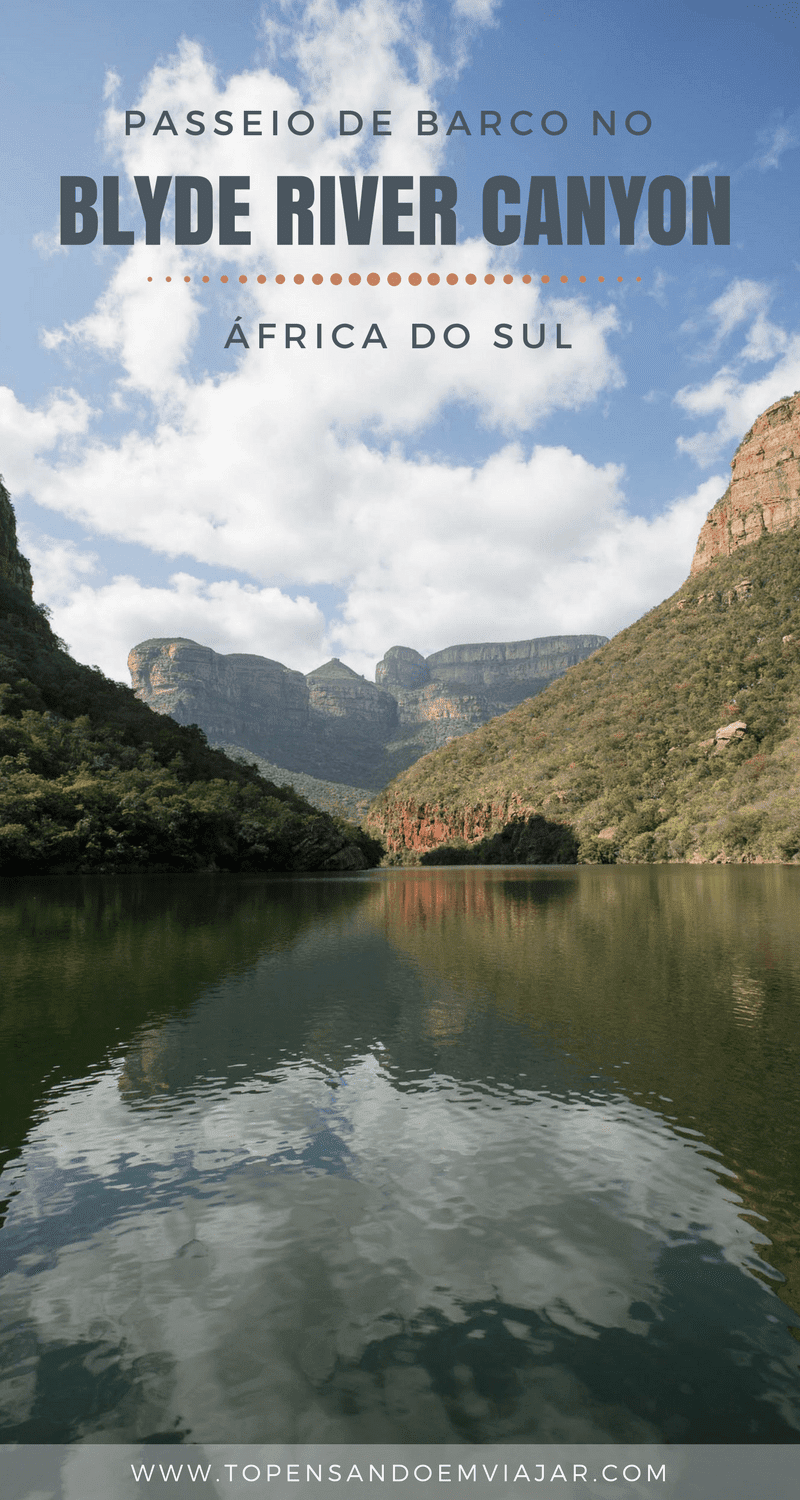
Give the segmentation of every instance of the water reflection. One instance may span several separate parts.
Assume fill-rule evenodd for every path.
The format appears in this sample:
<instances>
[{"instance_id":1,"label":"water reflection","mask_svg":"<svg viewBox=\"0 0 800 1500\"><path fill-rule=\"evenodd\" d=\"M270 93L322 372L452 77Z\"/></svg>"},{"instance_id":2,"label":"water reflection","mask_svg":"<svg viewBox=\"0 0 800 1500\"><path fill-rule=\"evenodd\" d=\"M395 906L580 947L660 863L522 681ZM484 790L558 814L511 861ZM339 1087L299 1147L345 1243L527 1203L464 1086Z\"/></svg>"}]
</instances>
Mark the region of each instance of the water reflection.
<instances>
[{"instance_id":1,"label":"water reflection","mask_svg":"<svg viewBox=\"0 0 800 1500\"><path fill-rule=\"evenodd\" d=\"M3 1175L11 1206L2 1241L0 1392L4 1441L311 1441L579 1440L798 1441L798 1351L787 1331L794 1290L782 1277L797 1251L797 894L792 871L460 870L389 872L335 881L163 882L159 902L135 883L116 882L112 917L96 886L74 894L46 885L42 909L8 902L3 914L12 978L4 1018L31 1096L49 1044L50 1068L64 1056L65 1018L52 998L55 979L81 1038L69 1033L74 1077L47 1083L17 1130L19 1154ZM144 955L122 1004L108 1010L129 954Z\"/></svg>"}]
</instances>

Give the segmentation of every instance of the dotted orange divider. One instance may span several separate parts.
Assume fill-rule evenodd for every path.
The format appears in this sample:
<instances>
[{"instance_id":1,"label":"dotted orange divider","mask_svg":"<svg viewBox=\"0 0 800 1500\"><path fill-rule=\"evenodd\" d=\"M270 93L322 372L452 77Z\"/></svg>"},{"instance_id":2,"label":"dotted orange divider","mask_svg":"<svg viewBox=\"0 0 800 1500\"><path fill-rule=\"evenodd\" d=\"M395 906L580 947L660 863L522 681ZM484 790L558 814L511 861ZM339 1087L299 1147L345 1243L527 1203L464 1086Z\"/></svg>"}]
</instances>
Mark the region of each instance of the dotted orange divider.
<instances>
[{"instance_id":1,"label":"dotted orange divider","mask_svg":"<svg viewBox=\"0 0 800 1500\"><path fill-rule=\"evenodd\" d=\"M436 271L427 275L427 284L437 286L443 278L450 287L458 284L459 276L453 272L442 278ZM530 284L534 279L530 273L517 278L510 274L504 274L501 282L508 286L518 279L524 284ZM377 272L371 272L363 278L369 286L377 286L382 278ZM399 273L393 272L386 276L387 283L393 287L400 285L403 279ZM419 286L424 279L420 273L412 272L406 278L409 285ZM354 271L346 278L351 286L361 285L362 276ZM316 286L323 285L325 278L321 273L315 273L308 279ZM339 286L344 278L340 273L332 273L329 278L331 285ZM467 285L475 285L479 279L474 273L467 273L463 279ZM490 273L483 276L485 285L493 285L498 278ZM306 277L298 272L292 278L295 285L303 285ZM283 285L288 278L279 272L274 278L276 285ZM554 278L544 273L538 280L546 286ZM258 274L254 279L262 286L269 279L263 274ZM242 285L248 282L247 274L240 274L237 281ZM219 277L220 284L228 284L231 278L224 274ZM613 279L600 275L596 281L601 284ZM568 284L569 278L566 274L559 277L560 284ZM584 274L576 278L579 284L585 284L588 280ZM207 274L198 279L204 284L208 284L211 278ZM188 274L182 278L184 283L190 283L192 279ZM624 277L618 274L615 281L622 284ZM165 281L170 284L174 278L166 275ZM635 276L635 282L640 283L643 277ZM153 282L154 278L148 275L147 282Z\"/></svg>"}]
</instances>

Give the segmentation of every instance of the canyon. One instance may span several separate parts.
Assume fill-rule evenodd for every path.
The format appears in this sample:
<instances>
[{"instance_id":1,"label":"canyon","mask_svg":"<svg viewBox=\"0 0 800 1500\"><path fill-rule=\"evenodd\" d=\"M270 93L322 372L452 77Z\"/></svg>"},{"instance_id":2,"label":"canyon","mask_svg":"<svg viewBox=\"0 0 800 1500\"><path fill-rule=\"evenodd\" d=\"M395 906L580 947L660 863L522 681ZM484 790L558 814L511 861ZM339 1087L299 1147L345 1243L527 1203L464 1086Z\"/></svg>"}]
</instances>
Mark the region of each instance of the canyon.
<instances>
[{"instance_id":1,"label":"canyon","mask_svg":"<svg viewBox=\"0 0 800 1500\"><path fill-rule=\"evenodd\" d=\"M375 792L422 756L471 731L538 692L605 643L602 635L573 635L500 643L479 643L449 647L425 657L411 647L393 646L378 664L373 684L335 657L305 675L265 656L238 653L225 655L181 637L145 640L131 650L128 663L135 695L157 713L169 715L180 724L199 724L212 744L250 753L290 772Z\"/></svg>"}]
</instances>

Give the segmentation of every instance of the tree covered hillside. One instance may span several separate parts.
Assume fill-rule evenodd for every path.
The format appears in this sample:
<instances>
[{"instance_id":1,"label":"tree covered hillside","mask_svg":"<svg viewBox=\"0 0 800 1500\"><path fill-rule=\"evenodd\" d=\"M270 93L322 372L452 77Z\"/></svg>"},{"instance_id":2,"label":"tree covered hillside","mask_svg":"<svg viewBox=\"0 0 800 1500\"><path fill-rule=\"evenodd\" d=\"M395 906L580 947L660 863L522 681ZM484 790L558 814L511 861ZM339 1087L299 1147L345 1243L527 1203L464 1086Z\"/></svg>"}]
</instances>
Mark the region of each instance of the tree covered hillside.
<instances>
[{"instance_id":1,"label":"tree covered hillside","mask_svg":"<svg viewBox=\"0 0 800 1500\"><path fill-rule=\"evenodd\" d=\"M382 846L361 829L317 810L288 787L279 788L209 747L201 731L152 712L128 688L73 660L52 632L45 613L30 598L28 566L17 551L14 519L7 493L0 482L0 871L1 875L63 871L183 871L216 869L234 871L294 871L362 869L379 862Z\"/></svg>"},{"instance_id":2,"label":"tree covered hillside","mask_svg":"<svg viewBox=\"0 0 800 1500\"><path fill-rule=\"evenodd\" d=\"M441 845L472 846L476 858L538 862L536 829L525 844L532 813L574 835L574 855L580 862L753 860L800 861L800 532L792 530L763 539L686 581L679 591L532 700L423 759L389 785L372 804L368 825L385 837L393 859L406 860Z\"/></svg>"}]
</instances>

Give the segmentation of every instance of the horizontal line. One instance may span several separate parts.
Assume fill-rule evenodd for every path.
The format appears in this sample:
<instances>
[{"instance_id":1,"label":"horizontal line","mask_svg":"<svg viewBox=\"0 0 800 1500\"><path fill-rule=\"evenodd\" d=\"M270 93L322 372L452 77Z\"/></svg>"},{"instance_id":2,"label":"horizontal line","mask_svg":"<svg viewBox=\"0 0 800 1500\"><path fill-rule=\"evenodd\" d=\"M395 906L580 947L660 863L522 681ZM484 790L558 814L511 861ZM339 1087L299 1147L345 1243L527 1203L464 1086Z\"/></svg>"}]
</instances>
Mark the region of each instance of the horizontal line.
<instances>
[{"instance_id":1,"label":"horizontal line","mask_svg":"<svg viewBox=\"0 0 800 1500\"><path fill-rule=\"evenodd\" d=\"M554 283L563 285L568 283L570 279L566 274L556 278L544 273L538 279L527 273L517 277L510 274L499 276L487 274L480 278L471 272L463 277L465 285L474 285L481 280L486 285L510 285L516 280L527 286L537 280L544 285ZM382 278L378 273L372 272L363 277L358 273L352 273L346 278L349 285L356 286L366 283L371 286L379 285ZM428 285L436 286L442 283L452 286L459 284L460 278L454 272L442 277L437 273L429 273L425 279ZM317 286L324 284L326 278L319 272L307 278L302 273L296 273L291 279L294 285L304 285L307 279L310 284ZM400 273L392 272L383 279L391 286L398 286L404 281ZM419 273L410 273L406 278L407 284L417 286L422 284L423 276ZM330 284L339 286L345 279L340 273L334 273L328 279ZM186 275L181 278L169 276L164 277L166 282L179 281L189 284L194 278ZM609 281L623 282L623 276L619 275L615 278L601 275L596 278L598 283ZM274 284L284 285L289 278L279 272L274 278ZM259 274L252 279L262 285L268 282L267 275ZM241 274L234 280L239 284L246 284L250 278L245 274ZM572 279L579 284L586 284L589 279L584 274ZM211 279L207 274L194 280L206 285ZM220 284L228 284L232 279L224 274L219 277ZM635 282L641 282L642 276L635 276ZM147 282L153 282L154 278L148 275Z\"/></svg>"}]
</instances>

